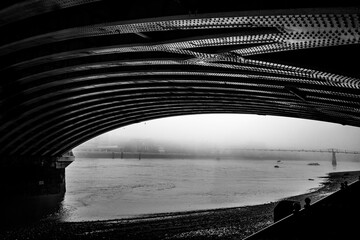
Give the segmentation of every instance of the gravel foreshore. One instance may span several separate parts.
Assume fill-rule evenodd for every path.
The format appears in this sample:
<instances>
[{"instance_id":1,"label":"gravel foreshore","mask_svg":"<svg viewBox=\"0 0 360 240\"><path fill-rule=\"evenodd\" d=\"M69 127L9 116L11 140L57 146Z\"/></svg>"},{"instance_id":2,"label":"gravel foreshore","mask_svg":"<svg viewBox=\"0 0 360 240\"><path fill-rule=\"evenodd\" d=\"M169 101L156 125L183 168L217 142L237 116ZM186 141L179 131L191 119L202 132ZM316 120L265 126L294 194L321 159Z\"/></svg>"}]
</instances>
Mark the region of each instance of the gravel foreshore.
<instances>
[{"instance_id":1,"label":"gravel foreshore","mask_svg":"<svg viewBox=\"0 0 360 240\"><path fill-rule=\"evenodd\" d=\"M0 229L0 239L6 240L9 239L75 239L136 239L242 239L252 234L273 223L273 210L278 202L273 202L265 204L233 208L184 212L161 214L155 214L129 219L110 220L104 221L74 222L61 222L53 220L40 221L20 226L14 226ZM322 186L308 193L287 198L288 199L300 201L303 206L304 200L307 196L314 202L327 195L339 189L342 182L346 181L350 183L359 179L360 171L354 171L352 172L346 172L330 173L324 180Z\"/></svg>"}]
</instances>

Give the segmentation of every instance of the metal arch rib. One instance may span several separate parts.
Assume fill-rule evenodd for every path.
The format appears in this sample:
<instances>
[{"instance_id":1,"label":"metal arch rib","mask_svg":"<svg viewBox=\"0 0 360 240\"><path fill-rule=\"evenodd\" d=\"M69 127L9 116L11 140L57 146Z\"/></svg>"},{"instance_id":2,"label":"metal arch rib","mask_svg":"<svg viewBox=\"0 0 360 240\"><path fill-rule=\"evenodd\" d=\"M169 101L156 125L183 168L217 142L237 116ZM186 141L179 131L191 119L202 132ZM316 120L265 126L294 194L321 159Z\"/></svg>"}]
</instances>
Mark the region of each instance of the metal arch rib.
<instances>
[{"instance_id":1,"label":"metal arch rib","mask_svg":"<svg viewBox=\"0 0 360 240\"><path fill-rule=\"evenodd\" d=\"M0 54L5 61L0 62L0 141L2 154L55 156L96 134L121 126L146 119L185 114L219 112L265 114L305 118L359 126L360 114L360 72L348 56L360 53L360 12L357 7L347 8L343 7L315 9L274 10L274 7L264 5L264 11L247 11L256 9L250 7L241 12L228 12L232 10L238 11L237 6L227 5L224 1L222 13L210 3L200 7L202 14L188 15L187 9L178 9L175 13L166 8L164 14L150 7L151 11L127 16L119 14L111 15L110 1L55 0L46 5L41 1L21 1L13 6L0 5L0 31L7 37L0 39ZM74 18L86 8L89 15L78 21ZM309 61L319 53L326 53L320 62ZM109 9L109 16L95 14L101 9ZM29 10L22 15L13 13L17 9ZM298 5L313 7L309 1ZM62 21L64 15L73 21ZM56 8L49 6L56 2ZM31 29L36 25L39 29Z\"/></svg>"}]
</instances>

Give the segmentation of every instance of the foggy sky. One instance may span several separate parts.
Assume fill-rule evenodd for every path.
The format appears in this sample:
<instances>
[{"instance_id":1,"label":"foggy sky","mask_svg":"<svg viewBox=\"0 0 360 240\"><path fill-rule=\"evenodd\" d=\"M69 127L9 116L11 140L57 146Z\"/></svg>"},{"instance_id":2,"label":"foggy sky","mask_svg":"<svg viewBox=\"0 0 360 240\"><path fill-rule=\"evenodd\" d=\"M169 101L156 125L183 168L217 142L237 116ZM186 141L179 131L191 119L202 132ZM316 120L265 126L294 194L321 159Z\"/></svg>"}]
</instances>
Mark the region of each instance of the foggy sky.
<instances>
[{"instance_id":1,"label":"foggy sky","mask_svg":"<svg viewBox=\"0 0 360 240\"><path fill-rule=\"evenodd\" d=\"M300 149L323 149L334 148L350 150L360 150L360 128L324 122L300 119L268 116L229 114L207 114L205 115L194 115L164 118L131 125L109 132L97 138L98 141L108 144L115 144L120 139L147 139L174 142L192 144L209 144L221 147L252 147L275 148Z\"/></svg>"}]
</instances>

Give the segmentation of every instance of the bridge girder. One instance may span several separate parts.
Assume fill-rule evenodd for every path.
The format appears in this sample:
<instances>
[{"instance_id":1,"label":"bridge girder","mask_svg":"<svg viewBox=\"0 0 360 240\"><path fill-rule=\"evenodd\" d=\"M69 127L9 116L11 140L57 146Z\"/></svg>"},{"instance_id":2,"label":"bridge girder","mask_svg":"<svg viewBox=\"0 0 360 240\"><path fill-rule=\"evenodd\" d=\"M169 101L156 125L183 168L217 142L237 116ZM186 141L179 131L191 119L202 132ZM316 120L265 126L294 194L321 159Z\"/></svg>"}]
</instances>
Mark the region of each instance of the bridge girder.
<instances>
[{"instance_id":1,"label":"bridge girder","mask_svg":"<svg viewBox=\"0 0 360 240\"><path fill-rule=\"evenodd\" d=\"M244 5L231 0L214 3L202 0L152 1L137 0L133 1L66 0L28 1L5 1L0 4L0 30L3 36L0 40L0 145L0 156L58 156L90 138L119 127L156 118L188 114L211 113L230 113L284 116L331 122L347 125L360 126L360 72L355 59L360 54L360 9L353 2L345 0L340 3L321 3L317 1L303 1L288 3L277 1L253 1Z\"/></svg>"}]
</instances>

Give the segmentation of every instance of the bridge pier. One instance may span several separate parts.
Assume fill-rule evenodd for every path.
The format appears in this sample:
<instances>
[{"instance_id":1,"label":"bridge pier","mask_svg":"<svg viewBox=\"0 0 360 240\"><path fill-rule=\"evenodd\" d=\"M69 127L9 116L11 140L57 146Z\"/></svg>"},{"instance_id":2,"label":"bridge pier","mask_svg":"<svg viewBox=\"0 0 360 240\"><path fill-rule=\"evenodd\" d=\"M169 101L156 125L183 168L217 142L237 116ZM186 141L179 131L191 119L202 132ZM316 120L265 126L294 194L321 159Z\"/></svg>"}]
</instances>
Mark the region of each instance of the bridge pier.
<instances>
[{"instance_id":1,"label":"bridge pier","mask_svg":"<svg viewBox=\"0 0 360 240\"><path fill-rule=\"evenodd\" d=\"M2 158L2 163L7 162L9 163L5 165L1 165L0 184L0 190L4 196L32 196L52 194L60 194L65 193L66 189L65 184L65 168L75 159L73 155L69 153L69 154L59 157L44 158L28 157L7 157L6 159Z\"/></svg>"},{"instance_id":2,"label":"bridge pier","mask_svg":"<svg viewBox=\"0 0 360 240\"><path fill-rule=\"evenodd\" d=\"M1 172L0 175L0 190L1 194L0 203L2 207L1 227L8 224L21 223L28 221L33 221L58 210L64 197L66 189L65 176L65 168L74 160L74 156L68 156L64 157L40 158L30 157L13 157L1 158L1 163L7 162L9 163L0 165Z\"/></svg>"},{"instance_id":3,"label":"bridge pier","mask_svg":"<svg viewBox=\"0 0 360 240\"><path fill-rule=\"evenodd\" d=\"M16 167L8 167L4 169L0 177L0 188L3 196L13 197L26 196L34 196L52 194L60 194L65 193L66 189L65 184L65 168L60 168L33 166L18 166Z\"/></svg>"},{"instance_id":4,"label":"bridge pier","mask_svg":"<svg viewBox=\"0 0 360 240\"><path fill-rule=\"evenodd\" d=\"M332 151L332 166L335 167L337 166L336 153L333 149Z\"/></svg>"}]
</instances>

